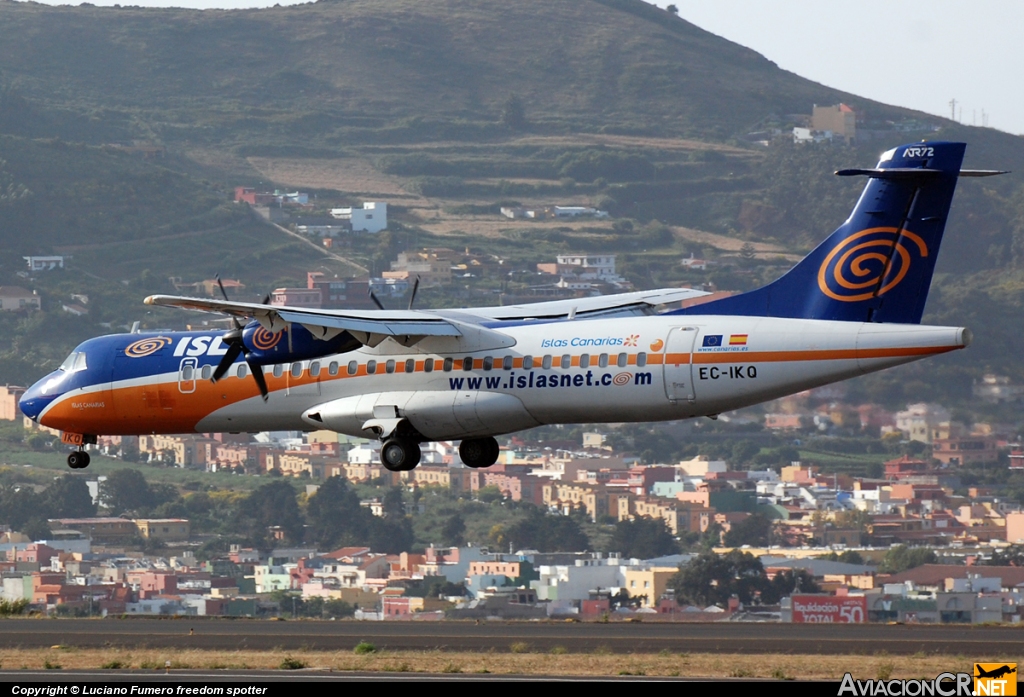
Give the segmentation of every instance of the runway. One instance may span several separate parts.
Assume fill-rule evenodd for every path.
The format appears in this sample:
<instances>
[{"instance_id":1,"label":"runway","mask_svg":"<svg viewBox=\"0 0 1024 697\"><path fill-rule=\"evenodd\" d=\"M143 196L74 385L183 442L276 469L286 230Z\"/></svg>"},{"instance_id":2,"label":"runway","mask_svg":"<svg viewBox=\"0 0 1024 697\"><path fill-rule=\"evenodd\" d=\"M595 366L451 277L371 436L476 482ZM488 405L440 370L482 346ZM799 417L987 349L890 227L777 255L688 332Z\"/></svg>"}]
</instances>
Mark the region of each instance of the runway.
<instances>
[{"instance_id":1,"label":"runway","mask_svg":"<svg viewBox=\"0 0 1024 697\"><path fill-rule=\"evenodd\" d=\"M558 646L572 652L656 653L660 651L705 653L876 654L884 651L897 656L922 653L974 656L1024 655L1024 629L1008 626L937 625L876 625L741 623L650 623L492 622L427 622L277 621L209 618L183 618L175 619L0 619L0 648L48 648L56 645L85 648L158 648L244 650L297 650L350 651L361 641L369 641L382 650L510 651L512 643L524 643L534 650L549 650Z\"/></svg>"}]
</instances>

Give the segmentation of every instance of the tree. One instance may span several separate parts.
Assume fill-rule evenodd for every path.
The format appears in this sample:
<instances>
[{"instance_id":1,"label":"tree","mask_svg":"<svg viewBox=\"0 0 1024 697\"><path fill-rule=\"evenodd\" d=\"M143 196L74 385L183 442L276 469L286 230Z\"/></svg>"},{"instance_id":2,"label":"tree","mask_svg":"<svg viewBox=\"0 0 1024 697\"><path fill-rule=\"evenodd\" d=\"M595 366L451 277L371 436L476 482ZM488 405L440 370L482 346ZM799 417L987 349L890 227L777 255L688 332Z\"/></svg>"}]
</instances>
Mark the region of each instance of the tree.
<instances>
[{"instance_id":1,"label":"tree","mask_svg":"<svg viewBox=\"0 0 1024 697\"><path fill-rule=\"evenodd\" d=\"M760 598L761 602L772 605L779 603L782 598L797 593L818 593L822 590L810 573L804 569L788 570L777 573L773 579L765 585Z\"/></svg>"},{"instance_id":2,"label":"tree","mask_svg":"<svg viewBox=\"0 0 1024 697\"><path fill-rule=\"evenodd\" d=\"M518 95L513 93L506 100L503 106L501 118L502 124L507 128L514 131L519 131L524 130L528 127L528 123L525 112L525 107L523 101Z\"/></svg>"},{"instance_id":3,"label":"tree","mask_svg":"<svg viewBox=\"0 0 1024 697\"><path fill-rule=\"evenodd\" d=\"M0 486L0 523L8 525L15 530L22 530L31 520L39 518L41 513L46 517L46 502L45 497L34 492L30 487L4 484Z\"/></svg>"},{"instance_id":4,"label":"tree","mask_svg":"<svg viewBox=\"0 0 1024 697\"><path fill-rule=\"evenodd\" d=\"M570 552L583 551L589 548L589 540L576 521L569 517L558 515L550 515L536 507L530 507L525 517L520 519L502 531L504 541L509 541L514 549L531 549L543 552Z\"/></svg>"},{"instance_id":5,"label":"tree","mask_svg":"<svg viewBox=\"0 0 1024 697\"><path fill-rule=\"evenodd\" d=\"M331 549L343 546L368 544L372 514L360 505L360 500L344 477L335 476L326 480L309 500L307 506L307 516L310 528L308 535L311 542L324 549Z\"/></svg>"},{"instance_id":6,"label":"tree","mask_svg":"<svg viewBox=\"0 0 1024 697\"><path fill-rule=\"evenodd\" d=\"M770 543L773 522L766 516L756 512L740 522L733 525L729 531L725 533L723 542L726 546L737 547L745 545L756 546L764 546Z\"/></svg>"},{"instance_id":7,"label":"tree","mask_svg":"<svg viewBox=\"0 0 1024 697\"><path fill-rule=\"evenodd\" d=\"M234 527L248 538L251 544L261 549L268 549L274 544L269 532L272 527L280 529L286 542L290 544L298 544L303 540L303 518L297 502L296 491L288 481L278 480L259 487L239 503L234 522Z\"/></svg>"},{"instance_id":8,"label":"tree","mask_svg":"<svg viewBox=\"0 0 1024 697\"><path fill-rule=\"evenodd\" d=\"M116 471L109 475L105 481L101 482L99 490L99 498L102 505L115 515L130 512L137 512L148 508L153 505L153 495L150 486L140 471L133 468L125 468Z\"/></svg>"},{"instance_id":9,"label":"tree","mask_svg":"<svg viewBox=\"0 0 1024 697\"><path fill-rule=\"evenodd\" d=\"M461 547L465 542L465 535L466 527L465 522L460 514L457 512L448 518L443 527L441 533L444 544L454 547Z\"/></svg>"},{"instance_id":10,"label":"tree","mask_svg":"<svg viewBox=\"0 0 1024 697\"><path fill-rule=\"evenodd\" d=\"M627 558L647 559L679 552L679 546L664 521L660 519L646 518L637 518L633 521L618 521L608 546L608 551L615 551Z\"/></svg>"},{"instance_id":11,"label":"tree","mask_svg":"<svg viewBox=\"0 0 1024 697\"><path fill-rule=\"evenodd\" d=\"M667 6L666 7L666 11L674 15L678 16L679 12L679 11L676 5L672 4L671 4Z\"/></svg>"},{"instance_id":12,"label":"tree","mask_svg":"<svg viewBox=\"0 0 1024 697\"><path fill-rule=\"evenodd\" d=\"M749 604L767 587L767 577L760 560L748 553L734 550L721 557L713 552L705 552L694 558L669 580L668 585L673 589L680 600L702 606L727 603L729 598L736 595L741 602Z\"/></svg>"},{"instance_id":13,"label":"tree","mask_svg":"<svg viewBox=\"0 0 1024 697\"><path fill-rule=\"evenodd\" d=\"M735 466L743 465L749 463L755 456L759 454L761 449L758 444L750 440L741 440L733 445L731 453L731 463Z\"/></svg>"},{"instance_id":14,"label":"tree","mask_svg":"<svg viewBox=\"0 0 1024 697\"><path fill-rule=\"evenodd\" d=\"M884 573L897 573L926 564L937 562L937 558L933 550L928 548L911 548L904 545L898 545L889 549L879 565L879 572Z\"/></svg>"},{"instance_id":15,"label":"tree","mask_svg":"<svg viewBox=\"0 0 1024 697\"><path fill-rule=\"evenodd\" d=\"M66 474L57 479L45 490L44 495L50 513L55 517L80 518L96 516L96 506L93 502L88 487L82 477Z\"/></svg>"}]
</instances>

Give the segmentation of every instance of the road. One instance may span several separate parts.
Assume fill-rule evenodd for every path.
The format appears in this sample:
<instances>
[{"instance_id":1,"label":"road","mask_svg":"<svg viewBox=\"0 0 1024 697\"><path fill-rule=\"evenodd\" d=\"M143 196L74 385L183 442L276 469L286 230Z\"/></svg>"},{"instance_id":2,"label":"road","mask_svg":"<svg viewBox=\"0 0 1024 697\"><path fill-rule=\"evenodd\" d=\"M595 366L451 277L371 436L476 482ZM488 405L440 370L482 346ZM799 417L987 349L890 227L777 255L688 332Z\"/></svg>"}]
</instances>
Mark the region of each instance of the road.
<instances>
[{"instance_id":1,"label":"road","mask_svg":"<svg viewBox=\"0 0 1024 697\"><path fill-rule=\"evenodd\" d=\"M687 652L825 654L878 654L909 655L919 652L974 656L1024 655L1024 629L1005 626L940 625L805 625L758 623L671 623L467 622L428 622L274 621L183 618L179 619L0 619L0 648L46 648L57 645L87 648L117 647L240 650L350 650L361 641L369 641L380 649L396 650L509 651L512 643L525 642L532 650L549 650L557 646L572 652L610 651L619 653L672 651Z\"/></svg>"}]
</instances>

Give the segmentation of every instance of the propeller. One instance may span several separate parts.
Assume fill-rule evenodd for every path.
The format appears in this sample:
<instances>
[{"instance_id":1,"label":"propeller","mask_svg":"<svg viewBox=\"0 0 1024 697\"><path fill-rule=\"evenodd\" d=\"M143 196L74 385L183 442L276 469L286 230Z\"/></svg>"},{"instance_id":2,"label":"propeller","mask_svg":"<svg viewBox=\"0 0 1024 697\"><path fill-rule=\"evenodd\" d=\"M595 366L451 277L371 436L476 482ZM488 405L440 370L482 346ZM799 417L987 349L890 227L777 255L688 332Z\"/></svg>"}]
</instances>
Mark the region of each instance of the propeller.
<instances>
[{"instance_id":1,"label":"propeller","mask_svg":"<svg viewBox=\"0 0 1024 697\"><path fill-rule=\"evenodd\" d=\"M211 379L214 384L223 377L241 354L245 360L258 387L262 398L266 403L268 399L269 391L262 371L262 367L258 365L255 366L248 362L249 349L245 345L243 339L244 328L237 318L231 317L234 328L222 335L221 340L228 348L214 372ZM216 281L225 300L230 301L218 274ZM270 297L268 294L262 303L266 305Z\"/></svg>"},{"instance_id":2,"label":"propeller","mask_svg":"<svg viewBox=\"0 0 1024 697\"><path fill-rule=\"evenodd\" d=\"M371 299L377 307L381 310L385 310L384 306L372 290L369 290L369 295Z\"/></svg>"},{"instance_id":3,"label":"propeller","mask_svg":"<svg viewBox=\"0 0 1024 697\"><path fill-rule=\"evenodd\" d=\"M420 282L420 278L417 276L414 282L408 305L408 310L412 310Z\"/></svg>"}]
</instances>

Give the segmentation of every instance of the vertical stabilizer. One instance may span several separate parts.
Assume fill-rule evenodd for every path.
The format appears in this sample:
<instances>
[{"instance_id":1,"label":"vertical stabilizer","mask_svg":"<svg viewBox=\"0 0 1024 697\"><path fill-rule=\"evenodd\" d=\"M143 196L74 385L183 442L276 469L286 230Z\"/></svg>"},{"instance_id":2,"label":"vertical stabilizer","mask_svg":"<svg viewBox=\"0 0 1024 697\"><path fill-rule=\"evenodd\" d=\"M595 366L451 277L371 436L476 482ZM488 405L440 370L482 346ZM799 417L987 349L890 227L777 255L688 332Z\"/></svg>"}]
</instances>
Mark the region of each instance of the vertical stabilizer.
<instances>
[{"instance_id":1,"label":"vertical stabilizer","mask_svg":"<svg viewBox=\"0 0 1024 697\"><path fill-rule=\"evenodd\" d=\"M899 146L883 154L876 168L837 171L840 176L864 175L870 178L849 218L833 234L781 278L757 290L678 311L672 314L718 314L866 322L920 323L966 145L962 143L930 142Z\"/></svg>"}]
</instances>

